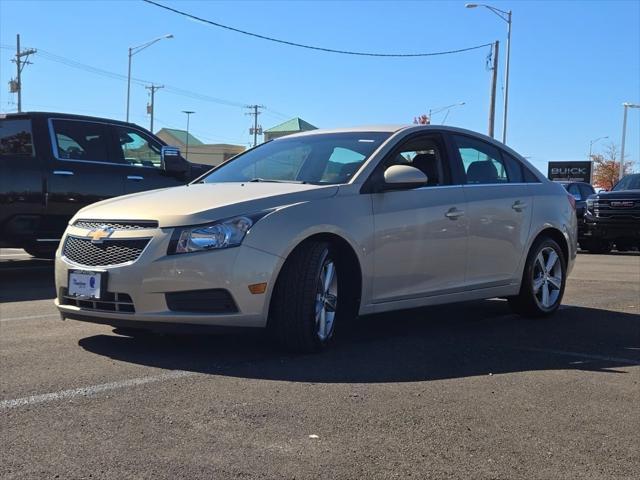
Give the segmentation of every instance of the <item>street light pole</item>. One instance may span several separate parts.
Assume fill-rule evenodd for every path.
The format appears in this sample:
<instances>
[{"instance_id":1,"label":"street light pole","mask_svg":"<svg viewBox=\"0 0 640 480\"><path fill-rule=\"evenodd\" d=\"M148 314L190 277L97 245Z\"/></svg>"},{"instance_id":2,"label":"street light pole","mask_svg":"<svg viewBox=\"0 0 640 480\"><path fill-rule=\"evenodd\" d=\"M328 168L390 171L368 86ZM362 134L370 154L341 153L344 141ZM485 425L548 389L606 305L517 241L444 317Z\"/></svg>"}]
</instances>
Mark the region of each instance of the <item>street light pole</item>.
<instances>
[{"instance_id":1,"label":"street light pole","mask_svg":"<svg viewBox=\"0 0 640 480\"><path fill-rule=\"evenodd\" d=\"M161 40L174 38L173 34L167 34L140 45L133 47L129 47L128 52L128 64L127 87L126 117L126 121L129 122L130 104L131 71L132 63L132 56L138 53L156 43Z\"/></svg>"},{"instance_id":2,"label":"street light pole","mask_svg":"<svg viewBox=\"0 0 640 480\"><path fill-rule=\"evenodd\" d=\"M619 177L619 181L624 175L624 158L625 148L626 132L627 116L627 112L628 108L640 108L640 104L634 104L627 102L623 103L624 108L623 121L622 138L621 145L620 162Z\"/></svg>"},{"instance_id":3,"label":"street light pole","mask_svg":"<svg viewBox=\"0 0 640 480\"><path fill-rule=\"evenodd\" d=\"M432 115L433 115L446 111L446 114L444 119L443 120L442 125L445 122L450 110L455 107L458 106L462 106L466 104L467 103L463 101L457 103L442 107L435 109L436 110L429 109L428 117L429 119L429 124L432 124Z\"/></svg>"},{"instance_id":4,"label":"street light pole","mask_svg":"<svg viewBox=\"0 0 640 480\"><path fill-rule=\"evenodd\" d=\"M506 144L508 109L509 89L510 67L510 51L511 41L512 19L512 10L506 11L484 4L467 3L464 8L469 8L484 7L490 10L508 24L506 52L505 78L504 97L503 123L502 136L502 142Z\"/></svg>"},{"instance_id":5,"label":"street light pole","mask_svg":"<svg viewBox=\"0 0 640 480\"><path fill-rule=\"evenodd\" d=\"M186 139L186 143L185 160L188 160L189 142L189 131L190 115L196 112L193 111L181 111L187 115Z\"/></svg>"},{"instance_id":6,"label":"street light pole","mask_svg":"<svg viewBox=\"0 0 640 480\"><path fill-rule=\"evenodd\" d=\"M589 153L588 160L591 161L592 159L592 146L600 140L609 138L609 136L604 136L591 140L589 143Z\"/></svg>"}]
</instances>

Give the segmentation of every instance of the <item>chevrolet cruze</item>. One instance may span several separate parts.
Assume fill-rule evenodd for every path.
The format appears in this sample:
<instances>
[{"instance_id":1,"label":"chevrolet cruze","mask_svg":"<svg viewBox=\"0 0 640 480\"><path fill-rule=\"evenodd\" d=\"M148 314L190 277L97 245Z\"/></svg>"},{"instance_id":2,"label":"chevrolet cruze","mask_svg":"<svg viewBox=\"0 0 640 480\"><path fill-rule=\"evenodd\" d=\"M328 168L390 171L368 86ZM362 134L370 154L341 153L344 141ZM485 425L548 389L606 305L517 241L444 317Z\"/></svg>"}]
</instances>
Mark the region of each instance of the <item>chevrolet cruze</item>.
<instances>
[{"instance_id":1,"label":"chevrolet cruze","mask_svg":"<svg viewBox=\"0 0 640 480\"><path fill-rule=\"evenodd\" d=\"M141 329L220 327L267 328L285 348L305 352L322 350L331 342L337 326L355 316L460 301L504 297L515 311L525 316L546 316L558 309L576 254L576 201L562 187L547 180L519 154L491 138L459 128L436 126L403 126L307 132L270 141L231 159L188 185L140 193L102 201L80 210L69 224L56 255L56 304L63 318Z\"/></svg>"}]
</instances>

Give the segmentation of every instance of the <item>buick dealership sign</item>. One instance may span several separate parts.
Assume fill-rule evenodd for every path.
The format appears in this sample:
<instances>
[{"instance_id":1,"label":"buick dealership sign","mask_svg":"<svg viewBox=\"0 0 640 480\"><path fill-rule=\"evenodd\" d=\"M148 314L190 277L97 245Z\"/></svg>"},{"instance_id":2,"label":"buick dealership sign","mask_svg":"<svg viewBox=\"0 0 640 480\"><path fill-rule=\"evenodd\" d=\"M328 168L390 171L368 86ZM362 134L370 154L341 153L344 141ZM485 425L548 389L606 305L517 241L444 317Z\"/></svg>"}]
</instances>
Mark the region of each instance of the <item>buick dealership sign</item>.
<instances>
[{"instance_id":1,"label":"buick dealership sign","mask_svg":"<svg viewBox=\"0 0 640 480\"><path fill-rule=\"evenodd\" d=\"M590 183L591 182L592 162L588 161L567 161L563 162L557 161L551 161L548 165L548 178L553 181L574 181Z\"/></svg>"}]
</instances>

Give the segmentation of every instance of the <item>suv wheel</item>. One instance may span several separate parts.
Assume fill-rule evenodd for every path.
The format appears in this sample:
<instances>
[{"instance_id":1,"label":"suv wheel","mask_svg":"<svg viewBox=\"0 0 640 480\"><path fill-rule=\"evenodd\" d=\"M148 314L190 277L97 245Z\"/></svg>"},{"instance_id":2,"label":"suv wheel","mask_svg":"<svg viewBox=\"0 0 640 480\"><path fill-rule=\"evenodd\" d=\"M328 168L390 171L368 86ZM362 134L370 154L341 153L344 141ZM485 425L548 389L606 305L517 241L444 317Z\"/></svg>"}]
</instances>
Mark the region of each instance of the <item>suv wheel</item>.
<instances>
[{"instance_id":1,"label":"suv wheel","mask_svg":"<svg viewBox=\"0 0 640 480\"><path fill-rule=\"evenodd\" d=\"M33 246L23 247L26 252L32 256L37 258L44 259L54 259L56 251L57 246L55 247L50 247L34 245Z\"/></svg>"},{"instance_id":2,"label":"suv wheel","mask_svg":"<svg viewBox=\"0 0 640 480\"><path fill-rule=\"evenodd\" d=\"M287 260L277 282L273 297L269 325L281 345L292 351L307 353L320 351L330 343L333 337L339 312L338 301L340 272L338 263L328 243L312 241L304 244L296 249Z\"/></svg>"},{"instance_id":3,"label":"suv wheel","mask_svg":"<svg viewBox=\"0 0 640 480\"><path fill-rule=\"evenodd\" d=\"M509 298L509 304L514 311L524 316L535 317L545 316L551 314L557 310L561 302L564 292L566 280L566 260L558 244L550 238L542 238L535 243L530 251L525 265L520 292L518 296Z\"/></svg>"}]
</instances>

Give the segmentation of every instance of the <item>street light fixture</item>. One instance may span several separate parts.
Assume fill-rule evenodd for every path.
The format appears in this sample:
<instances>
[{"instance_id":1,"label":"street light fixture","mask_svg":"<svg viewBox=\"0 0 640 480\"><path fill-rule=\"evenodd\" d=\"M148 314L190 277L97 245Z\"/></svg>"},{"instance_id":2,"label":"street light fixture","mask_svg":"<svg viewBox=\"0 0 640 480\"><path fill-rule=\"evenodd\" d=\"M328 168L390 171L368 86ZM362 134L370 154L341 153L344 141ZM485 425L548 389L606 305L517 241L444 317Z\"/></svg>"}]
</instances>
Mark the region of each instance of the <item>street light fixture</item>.
<instances>
[{"instance_id":1,"label":"street light fixture","mask_svg":"<svg viewBox=\"0 0 640 480\"><path fill-rule=\"evenodd\" d=\"M625 148L626 132L627 116L627 112L628 108L640 108L640 104L635 104L627 102L622 104L624 108L623 123L623 128L622 135L620 159L619 179L622 179L624 172L624 156Z\"/></svg>"},{"instance_id":2,"label":"street light fixture","mask_svg":"<svg viewBox=\"0 0 640 480\"><path fill-rule=\"evenodd\" d=\"M592 159L592 146L600 140L609 138L609 136L604 136L591 140L589 143L589 155L588 160L591 161Z\"/></svg>"},{"instance_id":3,"label":"street light fixture","mask_svg":"<svg viewBox=\"0 0 640 480\"><path fill-rule=\"evenodd\" d=\"M183 114L184 112L187 116L186 138L186 143L185 160L188 160L189 142L189 129L190 115L195 113L195 111L182 111Z\"/></svg>"},{"instance_id":4,"label":"street light fixture","mask_svg":"<svg viewBox=\"0 0 640 480\"><path fill-rule=\"evenodd\" d=\"M126 121L129 122L130 100L131 73L132 56L138 53L156 43L161 40L166 39L170 39L174 38L173 34L167 34L160 37L154 39L143 44L133 47L129 47L128 52L128 69L127 92L126 117Z\"/></svg>"},{"instance_id":5,"label":"street light fixture","mask_svg":"<svg viewBox=\"0 0 640 480\"><path fill-rule=\"evenodd\" d=\"M508 24L507 47L506 57L505 76L504 104L503 119L502 142L506 144L507 123L508 109L509 76L510 68L510 47L511 39L512 17L512 10L506 11L484 4L469 3L465 4L465 8L471 9L479 7L484 7L490 10Z\"/></svg>"}]
</instances>

